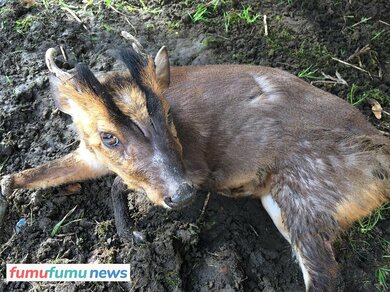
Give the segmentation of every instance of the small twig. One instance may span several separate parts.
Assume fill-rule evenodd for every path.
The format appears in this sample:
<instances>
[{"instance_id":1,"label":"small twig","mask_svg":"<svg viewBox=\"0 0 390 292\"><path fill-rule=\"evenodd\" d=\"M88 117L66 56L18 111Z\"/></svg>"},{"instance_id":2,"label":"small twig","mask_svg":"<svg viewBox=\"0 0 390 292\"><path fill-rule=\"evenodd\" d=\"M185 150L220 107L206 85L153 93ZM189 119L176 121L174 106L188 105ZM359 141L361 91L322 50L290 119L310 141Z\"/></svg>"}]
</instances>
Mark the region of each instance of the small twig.
<instances>
[{"instance_id":1,"label":"small twig","mask_svg":"<svg viewBox=\"0 0 390 292\"><path fill-rule=\"evenodd\" d=\"M215 37L219 37L220 38L228 41L229 39L230 41L230 38L217 34L215 34Z\"/></svg>"},{"instance_id":2,"label":"small twig","mask_svg":"<svg viewBox=\"0 0 390 292\"><path fill-rule=\"evenodd\" d=\"M67 233L55 235L58 237L64 237L71 236L77 234L74 232L70 232L72 233Z\"/></svg>"},{"instance_id":3,"label":"small twig","mask_svg":"<svg viewBox=\"0 0 390 292\"><path fill-rule=\"evenodd\" d=\"M76 15L74 11L73 11L67 7L61 7L61 9L62 9L69 13L75 20L81 24L82 24L83 28L88 31L88 29L83 23L80 18Z\"/></svg>"},{"instance_id":4,"label":"small twig","mask_svg":"<svg viewBox=\"0 0 390 292\"><path fill-rule=\"evenodd\" d=\"M208 192L208 193L205 200L200 214L197 220L197 222L200 222L201 221L203 217L207 206L210 198L210 192Z\"/></svg>"},{"instance_id":5,"label":"small twig","mask_svg":"<svg viewBox=\"0 0 390 292\"><path fill-rule=\"evenodd\" d=\"M259 237L259 235L253 226L249 224L250 227L256 236Z\"/></svg>"},{"instance_id":6,"label":"small twig","mask_svg":"<svg viewBox=\"0 0 390 292\"><path fill-rule=\"evenodd\" d=\"M320 80L310 82L312 83L330 83L346 85L348 86L348 84L342 77L338 71L335 72L336 77L333 77L323 72L320 73L324 76L325 79L329 79L327 80Z\"/></svg>"},{"instance_id":7,"label":"small twig","mask_svg":"<svg viewBox=\"0 0 390 292\"><path fill-rule=\"evenodd\" d=\"M124 17L127 23L131 26L134 31L134 33L137 35L138 34L136 29L128 19L126 14L123 13L118 10L111 5L109 7L114 11Z\"/></svg>"},{"instance_id":8,"label":"small twig","mask_svg":"<svg viewBox=\"0 0 390 292\"><path fill-rule=\"evenodd\" d=\"M371 78L372 78L371 73L366 70L362 68L357 66L341 60L337 58L333 57L332 58L332 59L339 62L343 64L354 68L360 71L367 73L370 77Z\"/></svg>"},{"instance_id":9,"label":"small twig","mask_svg":"<svg viewBox=\"0 0 390 292\"><path fill-rule=\"evenodd\" d=\"M63 56L65 62L67 62L68 58L66 53L62 45L60 45L60 49Z\"/></svg>"},{"instance_id":10,"label":"small twig","mask_svg":"<svg viewBox=\"0 0 390 292\"><path fill-rule=\"evenodd\" d=\"M390 26L390 24L384 21L380 20L379 19L379 23L381 23L385 25Z\"/></svg>"},{"instance_id":11,"label":"small twig","mask_svg":"<svg viewBox=\"0 0 390 292\"><path fill-rule=\"evenodd\" d=\"M16 233L13 233L13 234L9 240L4 244L3 243L3 248L0 252L0 255L1 257L5 250L7 250L11 245L11 241L16 237Z\"/></svg>"},{"instance_id":12,"label":"small twig","mask_svg":"<svg viewBox=\"0 0 390 292\"><path fill-rule=\"evenodd\" d=\"M268 30L267 19L267 15L264 14L263 16L264 30L264 35L267 36L268 36Z\"/></svg>"},{"instance_id":13,"label":"small twig","mask_svg":"<svg viewBox=\"0 0 390 292\"><path fill-rule=\"evenodd\" d=\"M79 142L80 141L76 140L72 142L64 147L63 149L66 149L70 147Z\"/></svg>"},{"instance_id":14,"label":"small twig","mask_svg":"<svg viewBox=\"0 0 390 292\"><path fill-rule=\"evenodd\" d=\"M348 56L347 61L349 61L356 57L360 56L360 55L365 53L371 50L370 46L369 45L368 43L367 45L366 45L362 48L361 49L357 48L355 52L349 57Z\"/></svg>"},{"instance_id":15,"label":"small twig","mask_svg":"<svg viewBox=\"0 0 390 292\"><path fill-rule=\"evenodd\" d=\"M370 18L364 18L360 21L351 26L351 28L366 22L372 19L372 17L368 17Z\"/></svg>"},{"instance_id":16,"label":"small twig","mask_svg":"<svg viewBox=\"0 0 390 292\"><path fill-rule=\"evenodd\" d=\"M146 54L145 50L141 44L138 40L137 38L136 38L132 35L126 31L121 31L121 36L130 42L133 48L137 53L142 55L146 57L147 57L147 52Z\"/></svg>"},{"instance_id":17,"label":"small twig","mask_svg":"<svg viewBox=\"0 0 390 292\"><path fill-rule=\"evenodd\" d=\"M340 83L336 81L324 80L317 80L315 81L311 81L310 84L338 84Z\"/></svg>"}]
</instances>

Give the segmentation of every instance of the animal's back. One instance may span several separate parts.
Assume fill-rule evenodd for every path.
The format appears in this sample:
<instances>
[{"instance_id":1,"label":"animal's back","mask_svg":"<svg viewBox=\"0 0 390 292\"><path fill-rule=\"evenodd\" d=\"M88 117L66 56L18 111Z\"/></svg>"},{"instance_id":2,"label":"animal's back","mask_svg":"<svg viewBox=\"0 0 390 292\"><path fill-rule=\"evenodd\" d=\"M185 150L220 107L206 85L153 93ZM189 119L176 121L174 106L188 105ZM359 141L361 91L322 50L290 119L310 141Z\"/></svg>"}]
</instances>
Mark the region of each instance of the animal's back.
<instances>
[{"instance_id":1,"label":"animal's back","mask_svg":"<svg viewBox=\"0 0 390 292\"><path fill-rule=\"evenodd\" d=\"M211 66L175 67L171 69L171 86L165 94L171 106L180 139L183 141L184 149L188 161L188 168L211 175L217 184L223 185L229 182L232 187L238 185L256 170L254 165L273 165L276 160L286 158L286 153L290 153L301 143L317 144L320 149L324 138L320 133L327 130L341 132L343 136L368 135L366 136L378 135L378 131L373 127L359 111L340 98L317 88L284 71L267 67L240 65L209 65ZM204 165L204 161L208 161L208 165Z\"/></svg>"},{"instance_id":2,"label":"animal's back","mask_svg":"<svg viewBox=\"0 0 390 292\"><path fill-rule=\"evenodd\" d=\"M338 128L348 130L356 134L371 134L375 132L374 127L370 125L359 111L340 98L317 88L289 73L278 69L268 67L244 65L210 65L206 66L176 67L171 68L171 84L166 96L173 105L193 112L202 111L203 116L212 115L215 119L217 115L226 121L232 115L235 120L238 115L250 116L255 115L262 119L259 114L269 114L291 128L298 126L302 129L322 127L332 129ZM174 100L169 98L175 96Z\"/></svg>"}]
</instances>

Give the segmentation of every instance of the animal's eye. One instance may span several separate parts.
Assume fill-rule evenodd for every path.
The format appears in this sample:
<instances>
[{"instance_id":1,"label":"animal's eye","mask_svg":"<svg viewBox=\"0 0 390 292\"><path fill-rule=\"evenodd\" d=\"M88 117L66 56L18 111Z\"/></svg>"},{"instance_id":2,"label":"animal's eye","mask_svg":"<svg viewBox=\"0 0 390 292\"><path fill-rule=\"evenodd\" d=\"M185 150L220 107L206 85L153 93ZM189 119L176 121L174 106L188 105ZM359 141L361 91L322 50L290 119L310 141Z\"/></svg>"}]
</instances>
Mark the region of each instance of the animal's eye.
<instances>
[{"instance_id":1,"label":"animal's eye","mask_svg":"<svg viewBox=\"0 0 390 292\"><path fill-rule=\"evenodd\" d=\"M119 139L115 136L109 133L101 132L100 135L102 141L105 146L109 148L112 148L118 145L119 143Z\"/></svg>"}]
</instances>

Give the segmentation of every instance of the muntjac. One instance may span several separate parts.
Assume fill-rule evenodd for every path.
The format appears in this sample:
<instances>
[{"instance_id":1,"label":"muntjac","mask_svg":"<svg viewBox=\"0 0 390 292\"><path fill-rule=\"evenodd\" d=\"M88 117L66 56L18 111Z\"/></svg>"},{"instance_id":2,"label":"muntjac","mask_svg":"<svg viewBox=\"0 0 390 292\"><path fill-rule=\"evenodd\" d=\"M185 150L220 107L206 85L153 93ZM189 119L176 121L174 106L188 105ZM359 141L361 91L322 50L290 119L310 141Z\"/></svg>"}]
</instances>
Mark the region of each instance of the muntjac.
<instances>
[{"instance_id":1,"label":"muntjac","mask_svg":"<svg viewBox=\"0 0 390 292\"><path fill-rule=\"evenodd\" d=\"M339 234L355 221L367 215L390 198L390 142L375 129L359 111L341 99L317 88L286 72L272 68L244 65L219 65L170 67L166 47L161 48L154 59L140 51L138 45L117 52L118 58L129 70L106 73L100 80L83 64L77 65L74 74L60 70L54 62L55 50L50 48L46 54L46 62L51 74L50 81L54 98L59 109L72 117L81 141L78 149L60 159L49 162L40 166L2 177L1 185L0 210L4 218L7 196L16 188L46 188L94 178L111 173L117 174L112 191L116 219L123 222L117 225L120 236L126 234L126 205L119 196L126 188L144 191L154 204L173 209L190 204L198 189L213 191L237 198L251 196L260 200L280 232L290 244L302 271L307 291L333 291L337 267L333 252L332 244Z\"/></svg>"}]
</instances>

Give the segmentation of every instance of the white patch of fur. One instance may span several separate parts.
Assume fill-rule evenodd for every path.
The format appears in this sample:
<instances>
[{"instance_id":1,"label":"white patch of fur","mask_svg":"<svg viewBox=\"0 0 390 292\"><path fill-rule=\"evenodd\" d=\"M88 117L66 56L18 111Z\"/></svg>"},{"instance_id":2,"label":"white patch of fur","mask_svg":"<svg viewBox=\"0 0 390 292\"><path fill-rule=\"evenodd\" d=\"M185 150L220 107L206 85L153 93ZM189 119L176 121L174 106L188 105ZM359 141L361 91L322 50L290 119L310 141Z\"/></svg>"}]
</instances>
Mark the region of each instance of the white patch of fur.
<instances>
[{"instance_id":1,"label":"white patch of fur","mask_svg":"<svg viewBox=\"0 0 390 292\"><path fill-rule=\"evenodd\" d=\"M282 219L281 212L281 211L277 203L273 199L271 194L267 194L267 195L261 197L261 200L264 207L271 218L273 222L278 229L279 231L289 243L291 243L288 231L287 231Z\"/></svg>"},{"instance_id":2,"label":"white patch of fur","mask_svg":"<svg viewBox=\"0 0 390 292\"><path fill-rule=\"evenodd\" d=\"M81 159L92 169L96 171L108 172L109 171L107 167L98 160L95 154L91 152L86 148L84 143L82 141L77 151L80 158Z\"/></svg>"},{"instance_id":3,"label":"white patch of fur","mask_svg":"<svg viewBox=\"0 0 390 292\"><path fill-rule=\"evenodd\" d=\"M254 79L259 86L263 94L261 94L259 98L273 102L277 101L283 97L283 93L281 89L276 85L267 77L262 75L252 74L254 75L252 75Z\"/></svg>"},{"instance_id":4,"label":"white patch of fur","mask_svg":"<svg viewBox=\"0 0 390 292\"><path fill-rule=\"evenodd\" d=\"M171 207L167 205L163 200L162 202L162 207L166 208L164 209L170 209L168 210L173 209Z\"/></svg>"},{"instance_id":5,"label":"white patch of fur","mask_svg":"<svg viewBox=\"0 0 390 292\"><path fill-rule=\"evenodd\" d=\"M299 251L297 250L296 249L295 254L302 272L305 284L306 290L308 289L308 288L311 283L311 279L308 271L305 266L304 261L304 260L301 255Z\"/></svg>"},{"instance_id":6,"label":"white patch of fur","mask_svg":"<svg viewBox=\"0 0 390 292\"><path fill-rule=\"evenodd\" d=\"M88 124L90 119L90 118L83 109L72 100L70 99L68 99L69 114L73 117L71 118L76 122L80 122L83 124Z\"/></svg>"},{"instance_id":7,"label":"white patch of fur","mask_svg":"<svg viewBox=\"0 0 390 292\"><path fill-rule=\"evenodd\" d=\"M132 103L132 99L130 95L126 93L122 93L124 94L121 94L121 97L125 103L130 104Z\"/></svg>"}]
</instances>

